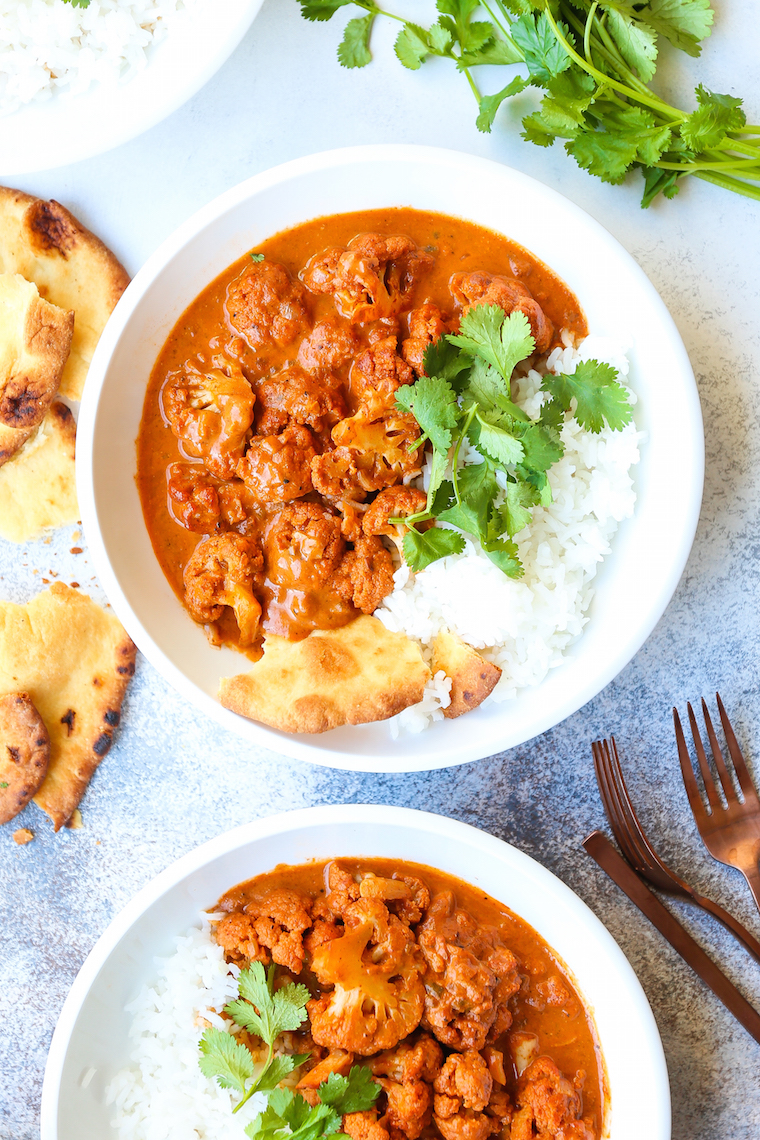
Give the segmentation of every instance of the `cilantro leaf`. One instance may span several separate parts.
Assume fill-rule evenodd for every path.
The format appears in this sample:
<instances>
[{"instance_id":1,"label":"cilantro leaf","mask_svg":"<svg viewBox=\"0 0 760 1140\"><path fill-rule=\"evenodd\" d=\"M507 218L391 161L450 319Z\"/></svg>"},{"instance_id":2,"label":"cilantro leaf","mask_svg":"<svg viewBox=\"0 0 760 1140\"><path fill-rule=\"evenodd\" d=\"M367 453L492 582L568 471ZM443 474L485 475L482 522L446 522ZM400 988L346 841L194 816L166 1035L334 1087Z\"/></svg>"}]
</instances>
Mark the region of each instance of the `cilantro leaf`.
<instances>
[{"instance_id":1,"label":"cilantro leaf","mask_svg":"<svg viewBox=\"0 0 760 1140\"><path fill-rule=\"evenodd\" d=\"M465 545L463 537L457 531L437 527L433 527L425 532L410 530L404 535L403 544L404 557L409 567L414 571L423 570L432 563L451 554L462 553Z\"/></svg>"},{"instance_id":2,"label":"cilantro leaf","mask_svg":"<svg viewBox=\"0 0 760 1140\"><path fill-rule=\"evenodd\" d=\"M82 8L83 9L89 7L90 0L65 0L63 1L70 4L74 7Z\"/></svg>"},{"instance_id":3,"label":"cilantro leaf","mask_svg":"<svg viewBox=\"0 0 760 1140\"><path fill-rule=\"evenodd\" d=\"M484 133L490 133L492 128L497 111L505 100L524 91L528 84L521 76L517 76L500 91L494 94L481 97L479 103L479 111L476 121L477 129Z\"/></svg>"},{"instance_id":4,"label":"cilantro leaf","mask_svg":"<svg viewBox=\"0 0 760 1140\"><path fill-rule=\"evenodd\" d=\"M429 376L437 376L449 381L454 389L458 390L459 386L456 382L461 373L468 370L472 363L467 356L457 350L456 346L450 344L444 335L435 342L428 346L423 355L423 364L425 373Z\"/></svg>"},{"instance_id":5,"label":"cilantro leaf","mask_svg":"<svg viewBox=\"0 0 760 1140\"><path fill-rule=\"evenodd\" d=\"M340 8L354 2L354 0L300 0L301 6L301 13L304 18L310 21L318 21L323 22L329 20L335 13Z\"/></svg>"},{"instance_id":6,"label":"cilantro leaf","mask_svg":"<svg viewBox=\"0 0 760 1140\"><path fill-rule=\"evenodd\" d=\"M265 1066L255 1081L255 1091L260 1092L272 1091L292 1072L303 1064L309 1058L310 1054L295 1055L291 1054L282 1054L272 1058L271 1062Z\"/></svg>"},{"instance_id":7,"label":"cilantro leaf","mask_svg":"<svg viewBox=\"0 0 760 1140\"><path fill-rule=\"evenodd\" d=\"M459 413L456 396L448 382L440 376L422 376L414 384L401 386L396 393L396 405L400 410L412 412L421 429L423 439L429 439L436 450L447 454L452 444L452 432L458 423Z\"/></svg>"},{"instance_id":8,"label":"cilantro leaf","mask_svg":"<svg viewBox=\"0 0 760 1140\"><path fill-rule=\"evenodd\" d=\"M305 1006L311 995L303 984L289 983L272 992L273 971L270 967L269 978L260 962L253 962L241 972L238 981L239 991L244 1001L236 1000L224 1009L238 1024L260 1037L271 1048L280 1032L297 1030L306 1018Z\"/></svg>"},{"instance_id":9,"label":"cilantro leaf","mask_svg":"<svg viewBox=\"0 0 760 1140\"><path fill-rule=\"evenodd\" d=\"M412 23L406 23L398 35L394 45L395 54L405 68L412 70L417 70L430 53L430 45L428 36L424 29Z\"/></svg>"},{"instance_id":10,"label":"cilantro leaf","mask_svg":"<svg viewBox=\"0 0 760 1140\"><path fill-rule=\"evenodd\" d=\"M594 100L597 85L592 77L576 69L563 72L546 83L548 94L543 98L540 111L529 117L536 126L540 126L548 133L561 137L572 138L584 123L584 113Z\"/></svg>"},{"instance_id":11,"label":"cilantro leaf","mask_svg":"<svg viewBox=\"0 0 760 1140\"><path fill-rule=\"evenodd\" d=\"M507 65L522 62L522 54L508 41L491 36L481 49L475 50L471 48L463 52L457 62L457 69L461 71L468 67L483 65ZM527 85L525 81L521 81L523 86Z\"/></svg>"},{"instance_id":12,"label":"cilantro leaf","mask_svg":"<svg viewBox=\"0 0 760 1140\"><path fill-rule=\"evenodd\" d=\"M602 429L605 422L614 430L619 430L631 421L632 414L625 389L616 381L617 371L610 365L592 360L581 362L572 375L547 375L542 385L542 390L549 391L562 405L566 412L570 408L572 398L577 402L575 417L581 425L597 435Z\"/></svg>"},{"instance_id":13,"label":"cilantro leaf","mask_svg":"<svg viewBox=\"0 0 760 1140\"><path fill-rule=\"evenodd\" d=\"M710 35L714 14L710 6L710 0L649 0L645 7L638 11L638 17L656 31L664 36L676 47L695 57L701 54L699 42Z\"/></svg>"},{"instance_id":14,"label":"cilantro leaf","mask_svg":"<svg viewBox=\"0 0 760 1140\"><path fill-rule=\"evenodd\" d=\"M511 578L519 578L523 576L524 569L520 561L517 545L510 539L498 538L493 538L481 542L484 551L492 562L507 576Z\"/></svg>"},{"instance_id":15,"label":"cilantro leaf","mask_svg":"<svg viewBox=\"0 0 760 1140\"><path fill-rule=\"evenodd\" d=\"M701 84L695 89L699 106L681 126L681 137L693 151L698 152L716 147L725 137L727 132L740 130L746 124L746 117L741 108L742 100L731 96L709 92Z\"/></svg>"},{"instance_id":16,"label":"cilantro leaf","mask_svg":"<svg viewBox=\"0 0 760 1140\"><path fill-rule=\"evenodd\" d=\"M530 424L520 431L520 438L525 454L523 463L524 467L533 471L546 471L563 456L565 450L556 428L539 422Z\"/></svg>"},{"instance_id":17,"label":"cilantro leaf","mask_svg":"<svg viewBox=\"0 0 760 1140\"><path fill-rule=\"evenodd\" d=\"M529 421L525 412L512 402L509 384L497 370L489 365L481 358L476 358L469 376L466 391L467 398L475 399L479 405L490 413L498 411L518 420Z\"/></svg>"},{"instance_id":18,"label":"cilantro leaf","mask_svg":"<svg viewBox=\"0 0 760 1140\"><path fill-rule=\"evenodd\" d=\"M666 198L672 199L679 192L679 175L677 171L663 170L652 167L642 167L642 173L645 183L645 188L642 196L641 207L646 209L661 192Z\"/></svg>"},{"instance_id":19,"label":"cilantro leaf","mask_svg":"<svg viewBox=\"0 0 760 1140\"><path fill-rule=\"evenodd\" d=\"M211 1027L204 1032L199 1044L200 1051L199 1066L205 1077L216 1079L222 1088L233 1088L242 1094L246 1093L245 1080L253 1076L254 1064L251 1052L243 1045L237 1042L234 1036L226 1031Z\"/></svg>"},{"instance_id":20,"label":"cilantro leaf","mask_svg":"<svg viewBox=\"0 0 760 1140\"><path fill-rule=\"evenodd\" d=\"M611 6L607 11L607 28L625 61L631 68L635 70L642 81L649 82L655 74L658 53L655 30L628 15Z\"/></svg>"},{"instance_id":21,"label":"cilantro leaf","mask_svg":"<svg viewBox=\"0 0 760 1140\"><path fill-rule=\"evenodd\" d=\"M566 151L573 156L580 167L599 177L605 182L616 184L623 182L626 173L635 160L638 147L635 139L616 136L606 131L592 130L584 130L565 145Z\"/></svg>"},{"instance_id":22,"label":"cilantro leaf","mask_svg":"<svg viewBox=\"0 0 760 1140\"><path fill-rule=\"evenodd\" d=\"M524 54L529 73L539 84L543 84L559 74L570 66L571 60L563 46L559 43L544 12L536 18L526 13L512 23L510 31L512 38ZM570 34L565 24L559 24L560 29L567 39Z\"/></svg>"},{"instance_id":23,"label":"cilantro leaf","mask_svg":"<svg viewBox=\"0 0 760 1140\"><path fill-rule=\"evenodd\" d=\"M352 19L346 25L343 37L337 51L339 62L346 68L361 68L370 63L372 58L369 46L370 37L375 15L372 13L366 16Z\"/></svg>"},{"instance_id":24,"label":"cilantro leaf","mask_svg":"<svg viewBox=\"0 0 760 1140\"><path fill-rule=\"evenodd\" d=\"M257 263L261 262L265 259L265 255L262 253L251 252L249 256L250 256L251 260Z\"/></svg>"},{"instance_id":25,"label":"cilantro leaf","mask_svg":"<svg viewBox=\"0 0 760 1140\"><path fill-rule=\"evenodd\" d=\"M532 509L539 501L538 493L535 487L523 481L508 481L505 500L498 512L494 512L494 522L498 521L500 528L500 534L506 533L511 539L532 521Z\"/></svg>"},{"instance_id":26,"label":"cilantro leaf","mask_svg":"<svg viewBox=\"0 0 760 1140\"><path fill-rule=\"evenodd\" d=\"M448 464L448 455L434 449L431 461L431 465L430 480L427 495L427 509L428 513L434 513L434 504L436 500L437 493L443 482Z\"/></svg>"},{"instance_id":27,"label":"cilantro leaf","mask_svg":"<svg viewBox=\"0 0 760 1140\"><path fill-rule=\"evenodd\" d=\"M331 1073L326 1081L319 1086L319 1096L322 1103L329 1105L342 1115L371 1109L381 1091L381 1087L373 1078L371 1070L367 1066L355 1065L349 1071L348 1076L342 1076L336 1073Z\"/></svg>"},{"instance_id":28,"label":"cilantro leaf","mask_svg":"<svg viewBox=\"0 0 760 1140\"><path fill-rule=\"evenodd\" d=\"M471 308L461 321L459 335L447 334L447 340L475 356L479 356L498 370L508 381L517 363L531 355L535 347L528 320L522 312L514 311L507 318L502 308L494 304L482 304Z\"/></svg>"},{"instance_id":29,"label":"cilantro leaf","mask_svg":"<svg viewBox=\"0 0 760 1140\"><path fill-rule=\"evenodd\" d=\"M486 459L483 463L467 465L458 472L457 485L467 516L471 521L470 526L465 522L459 523L453 517L449 519L454 525L460 525L464 529L477 536L485 534L489 508L499 489L492 464ZM449 510L455 510L452 505Z\"/></svg>"},{"instance_id":30,"label":"cilantro leaf","mask_svg":"<svg viewBox=\"0 0 760 1140\"><path fill-rule=\"evenodd\" d=\"M476 414L472 439L476 447L493 461L504 467L520 463L523 459L525 454L523 444L505 428L490 423Z\"/></svg>"},{"instance_id":31,"label":"cilantro leaf","mask_svg":"<svg viewBox=\"0 0 760 1140\"><path fill-rule=\"evenodd\" d=\"M439 23L435 23L428 31L428 40L431 51L436 54L447 54L452 44L452 36L450 30Z\"/></svg>"}]
</instances>

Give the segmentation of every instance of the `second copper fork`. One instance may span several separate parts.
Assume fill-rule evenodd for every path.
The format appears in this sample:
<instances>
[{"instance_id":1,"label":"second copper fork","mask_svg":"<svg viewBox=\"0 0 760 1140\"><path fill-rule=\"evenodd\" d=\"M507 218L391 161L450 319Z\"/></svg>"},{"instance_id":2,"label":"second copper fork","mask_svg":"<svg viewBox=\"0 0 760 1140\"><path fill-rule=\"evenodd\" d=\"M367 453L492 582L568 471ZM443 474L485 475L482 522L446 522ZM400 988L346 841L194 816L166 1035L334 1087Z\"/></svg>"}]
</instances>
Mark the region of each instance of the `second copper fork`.
<instances>
[{"instance_id":1,"label":"second copper fork","mask_svg":"<svg viewBox=\"0 0 760 1140\"><path fill-rule=\"evenodd\" d=\"M716 736L706 703L702 699L702 709L713 758L725 802L724 806L710 768L691 704L687 705L692 736L708 803L703 802L695 777L677 710L673 708L673 714L679 758L684 782L692 812L701 837L710 854L720 862L738 869L744 874L757 905L760 910L760 801L719 694L715 694L734 775L741 791L739 795Z\"/></svg>"},{"instance_id":2,"label":"second copper fork","mask_svg":"<svg viewBox=\"0 0 760 1140\"><path fill-rule=\"evenodd\" d=\"M656 853L643 830L632 804L621 769L615 741L613 736L609 742L605 740L594 742L591 747L602 802L613 832L625 856L639 875L660 890L689 899L713 915L737 937L756 960L760 961L760 942L737 920L718 904L700 894L668 867Z\"/></svg>"}]
</instances>

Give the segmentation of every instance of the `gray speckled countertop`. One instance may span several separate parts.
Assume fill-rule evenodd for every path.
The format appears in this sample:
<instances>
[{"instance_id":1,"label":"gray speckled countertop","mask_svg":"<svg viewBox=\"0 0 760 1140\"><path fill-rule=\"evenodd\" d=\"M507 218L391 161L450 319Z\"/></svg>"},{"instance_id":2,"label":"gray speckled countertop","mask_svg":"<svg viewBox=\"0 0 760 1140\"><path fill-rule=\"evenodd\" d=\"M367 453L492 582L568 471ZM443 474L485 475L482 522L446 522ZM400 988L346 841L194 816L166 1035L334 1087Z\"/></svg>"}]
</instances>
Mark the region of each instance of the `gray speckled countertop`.
<instances>
[{"instance_id":1,"label":"gray speckled countertop","mask_svg":"<svg viewBox=\"0 0 760 1140\"><path fill-rule=\"evenodd\" d=\"M30 1140L37 1136L41 1082L51 1033L70 984L101 931L140 887L178 856L230 826L277 811L320 803L380 801L446 813L505 838L550 868L590 905L618 941L645 988L662 1035L670 1073L676 1140L714 1135L739 1140L760 1137L760 1049L585 854L580 841L604 820L593 776L588 742L600 734L616 733L636 804L660 851L701 890L718 898L760 935L760 920L740 875L709 860L692 823L677 768L669 708L720 688L747 756L760 777L760 691L758 686L760 567L760 206L701 184L690 185L675 202L640 211L637 187L611 188L585 176L557 150L539 151L505 128L479 135L465 83L441 60L409 74L392 58L390 29L377 27L375 64L361 72L343 72L334 60L338 24L306 25L292 0L269 0L234 56L199 94L164 123L109 154L62 170L9 180L23 190L62 201L107 242L134 273L163 238L200 205L254 172L310 151L367 142L415 142L454 147L503 161L553 185L600 220L642 265L670 308L694 364L706 421L707 468L704 504L694 549L674 599L644 648L605 691L561 725L519 748L461 768L401 776L359 775L311 767L244 744L197 714L141 659L126 702L122 729L82 803L83 828L57 834L32 804L0 837L0 1138ZM760 38L760 10L753 0L716 0L717 28L700 61L679 60L666 72L668 92L683 97L693 74L714 90L743 95L757 122L756 44ZM0 543L0 597L25 602L50 570L96 589L86 554L70 555L71 528L21 550ZM681 903L669 904L749 998L760 1007L760 970L717 924ZM12 842L13 826L30 826L37 838L23 849Z\"/></svg>"}]
</instances>

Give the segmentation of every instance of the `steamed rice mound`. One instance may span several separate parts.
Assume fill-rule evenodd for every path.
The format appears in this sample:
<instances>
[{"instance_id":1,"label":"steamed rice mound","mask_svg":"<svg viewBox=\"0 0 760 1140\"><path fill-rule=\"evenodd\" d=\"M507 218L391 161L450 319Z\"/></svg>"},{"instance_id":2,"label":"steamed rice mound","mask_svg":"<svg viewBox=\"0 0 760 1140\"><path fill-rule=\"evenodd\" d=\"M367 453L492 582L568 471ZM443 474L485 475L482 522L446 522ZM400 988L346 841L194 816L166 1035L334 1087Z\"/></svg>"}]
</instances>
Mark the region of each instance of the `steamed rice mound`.
<instances>
[{"instance_id":1,"label":"steamed rice mound","mask_svg":"<svg viewBox=\"0 0 760 1140\"><path fill-rule=\"evenodd\" d=\"M391 631L402 632L420 644L429 663L436 634L448 629L503 669L501 678L487 701L500 702L514 698L520 689L539 684L551 669L565 662L568 650L584 628L594 592L593 581L621 522L633 514L636 499L631 470L639 461L639 445L643 438L633 421L619 432L606 427L596 435L571 418L560 431L566 454L548 472L554 500L549 507L535 507L532 522L515 537L525 573L521 579L508 579L490 560L475 539L465 535L465 552L444 558L414 575L404 564L395 572L395 588L375 614ZM534 418L548 395L539 390L546 372L571 374L582 360L595 359L614 365L623 384L630 368L623 349L607 339L589 336L577 348L570 346L553 350L541 372L533 369L513 379L514 401ZM429 682L422 701L391 720L391 733L420 731L441 718L449 700L450 683L439 674ZM466 463L482 461L472 448L463 457ZM630 404L636 404L636 395L629 390Z\"/></svg>"}]
</instances>

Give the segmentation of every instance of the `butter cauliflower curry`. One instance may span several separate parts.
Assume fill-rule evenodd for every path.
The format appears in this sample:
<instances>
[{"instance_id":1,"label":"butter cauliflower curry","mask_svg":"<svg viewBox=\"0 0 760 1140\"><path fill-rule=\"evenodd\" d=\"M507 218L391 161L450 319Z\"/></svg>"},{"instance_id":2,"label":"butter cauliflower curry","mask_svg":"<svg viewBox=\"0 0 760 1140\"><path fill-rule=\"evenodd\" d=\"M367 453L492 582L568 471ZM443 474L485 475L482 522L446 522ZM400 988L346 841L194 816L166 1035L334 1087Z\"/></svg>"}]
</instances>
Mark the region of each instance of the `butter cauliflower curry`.
<instances>
[{"instance_id":1,"label":"butter cauliflower curry","mask_svg":"<svg viewBox=\"0 0 760 1140\"><path fill-rule=\"evenodd\" d=\"M342 1131L354 1140L488 1140L599 1140L604 1106L603 1066L593 1027L580 998L548 947L530 927L482 892L434 869L392 860L349 860L282 868L235 887L220 899L216 937L230 962L274 964L274 990L296 980L308 988L307 1020L299 1031L282 1033L276 1044L281 1053L298 1054L297 1091L313 1106L331 1073L346 1077L356 1065L366 1066L381 1091L372 1108L342 1114ZM259 1042L248 1037L254 1054Z\"/></svg>"},{"instance_id":2,"label":"butter cauliflower curry","mask_svg":"<svg viewBox=\"0 0 760 1140\"><path fill-rule=\"evenodd\" d=\"M149 533L164 572L192 618L204 626L213 644L230 644L257 660L265 634L298 641L314 630L335 630L376 609L393 587L394 543L400 543L398 521L424 511L426 495L410 483L420 474L426 451L415 417L396 405L396 391L424 374L423 352L445 333L457 332L461 317L475 306L489 304L526 315L538 354L557 344L560 330L583 336L585 323L575 298L551 271L508 239L473 224L439 215L396 209L321 218L269 239L214 281L183 314L159 356L148 390L138 444L138 483Z\"/></svg>"}]
</instances>

